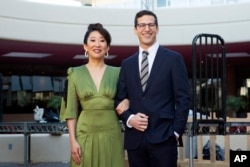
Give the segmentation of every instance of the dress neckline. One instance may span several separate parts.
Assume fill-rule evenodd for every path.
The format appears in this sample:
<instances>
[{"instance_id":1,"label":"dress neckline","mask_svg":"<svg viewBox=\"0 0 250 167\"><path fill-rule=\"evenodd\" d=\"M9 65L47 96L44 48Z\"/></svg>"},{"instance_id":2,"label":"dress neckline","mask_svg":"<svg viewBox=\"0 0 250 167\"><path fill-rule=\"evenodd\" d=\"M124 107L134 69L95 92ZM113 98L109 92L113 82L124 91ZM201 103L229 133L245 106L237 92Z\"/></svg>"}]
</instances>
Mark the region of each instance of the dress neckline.
<instances>
[{"instance_id":1,"label":"dress neckline","mask_svg":"<svg viewBox=\"0 0 250 167\"><path fill-rule=\"evenodd\" d=\"M104 77L106 74L107 68L108 70L108 66L107 64L104 70L103 74L101 78L100 83L98 89L91 74L89 70L86 65L82 66L85 68L90 78L94 88L97 93L99 93L102 88Z\"/></svg>"}]
</instances>

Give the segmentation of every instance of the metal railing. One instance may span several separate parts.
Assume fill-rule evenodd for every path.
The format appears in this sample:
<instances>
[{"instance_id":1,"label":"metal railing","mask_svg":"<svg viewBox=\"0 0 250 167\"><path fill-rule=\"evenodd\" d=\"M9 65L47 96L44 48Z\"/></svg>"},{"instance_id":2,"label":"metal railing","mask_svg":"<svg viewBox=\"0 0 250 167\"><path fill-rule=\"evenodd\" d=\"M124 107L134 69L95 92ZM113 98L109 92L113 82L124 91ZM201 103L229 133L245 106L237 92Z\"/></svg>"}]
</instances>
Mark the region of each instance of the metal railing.
<instances>
[{"instance_id":1,"label":"metal railing","mask_svg":"<svg viewBox=\"0 0 250 167\"><path fill-rule=\"evenodd\" d=\"M65 123L47 123L25 122L3 122L1 123L0 124L0 137L1 135L10 134L23 134L24 136L24 167L28 166L31 161L30 158L30 139L31 141L30 135L33 134L45 133L54 134L64 134L68 133L68 131ZM245 126L245 127L250 127L250 121L245 120L247 121L241 122L243 121L229 121L225 124L226 128L226 135L250 135L250 133L249 128L246 129L246 131L239 131L239 127ZM192 121L187 123L187 127L185 133L185 134L189 139L190 156L189 161L190 162L189 167L193 167L192 156L193 158L193 149L192 151L193 145L192 125ZM220 133L215 125L215 127L211 126L204 127L206 126L200 127L200 135L216 135ZM124 130L123 127L122 130Z\"/></svg>"},{"instance_id":2,"label":"metal railing","mask_svg":"<svg viewBox=\"0 0 250 167\"><path fill-rule=\"evenodd\" d=\"M46 123L28 122L1 122L0 125L0 135L3 134L23 134L24 136L24 166L26 167L30 161L30 134L34 134L43 133L41 134L47 133L55 135L55 134L58 135L66 133L68 133L68 129L67 128L66 123L61 123L63 122L57 123Z\"/></svg>"}]
</instances>

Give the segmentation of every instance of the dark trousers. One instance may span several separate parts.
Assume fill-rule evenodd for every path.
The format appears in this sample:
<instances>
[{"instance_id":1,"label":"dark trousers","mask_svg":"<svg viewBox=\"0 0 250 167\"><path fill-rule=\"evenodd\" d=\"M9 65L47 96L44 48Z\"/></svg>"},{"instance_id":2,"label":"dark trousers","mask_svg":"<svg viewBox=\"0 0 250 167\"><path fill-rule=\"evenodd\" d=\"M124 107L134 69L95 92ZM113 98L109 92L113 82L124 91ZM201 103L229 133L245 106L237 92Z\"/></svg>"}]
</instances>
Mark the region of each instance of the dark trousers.
<instances>
[{"instance_id":1,"label":"dark trousers","mask_svg":"<svg viewBox=\"0 0 250 167\"><path fill-rule=\"evenodd\" d=\"M146 138L144 137L142 142L138 149L132 150L127 150L128 155L129 165L131 167L177 167L177 144L176 137L172 135L169 139L161 143L153 144L148 142Z\"/></svg>"}]
</instances>

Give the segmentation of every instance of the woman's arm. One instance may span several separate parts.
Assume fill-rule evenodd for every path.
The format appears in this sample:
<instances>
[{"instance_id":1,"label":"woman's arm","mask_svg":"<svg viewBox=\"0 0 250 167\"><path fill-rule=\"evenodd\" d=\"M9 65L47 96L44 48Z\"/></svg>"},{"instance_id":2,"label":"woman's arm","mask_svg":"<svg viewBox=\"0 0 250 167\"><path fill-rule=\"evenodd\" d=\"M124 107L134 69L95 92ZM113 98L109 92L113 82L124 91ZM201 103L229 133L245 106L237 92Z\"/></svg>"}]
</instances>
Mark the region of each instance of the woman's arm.
<instances>
[{"instance_id":1,"label":"woman's arm","mask_svg":"<svg viewBox=\"0 0 250 167\"><path fill-rule=\"evenodd\" d=\"M81 162L81 158L82 154L80 145L79 144L76 139L75 135L76 127L76 119L67 119L67 124L69 133L69 137L71 149L71 156L74 162L79 165Z\"/></svg>"},{"instance_id":2,"label":"woman's arm","mask_svg":"<svg viewBox=\"0 0 250 167\"><path fill-rule=\"evenodd\" d=\"M120 115L125 111L128 110L130 104L128 99L125 99L123 100L117 105L116 110L117 114Z\"/></svg>"}]
</instances>

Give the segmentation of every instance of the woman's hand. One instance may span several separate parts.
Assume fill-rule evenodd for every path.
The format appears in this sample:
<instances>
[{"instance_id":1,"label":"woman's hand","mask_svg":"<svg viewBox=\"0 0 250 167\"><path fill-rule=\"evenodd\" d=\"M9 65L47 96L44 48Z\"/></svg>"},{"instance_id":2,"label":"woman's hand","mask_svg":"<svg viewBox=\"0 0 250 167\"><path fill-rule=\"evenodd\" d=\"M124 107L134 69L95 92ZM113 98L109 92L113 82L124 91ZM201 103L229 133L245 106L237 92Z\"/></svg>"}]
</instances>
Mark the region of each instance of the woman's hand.
<instances>
[{"instance_id":1,"label":"woman's hand","mask_svg":"<svg viewBox=\"0 0 250 167\"><path fill-rule=\"evenodd\" d=\"M128 110L130 103L128 99L124 99L124 100L120 102L116 108L116 112L120 115L121 114L125 111Z\"/></svg>"},{"instance_id":2,"label":"woman's hand","mask_svg":"<svg viewBox=\"0 0 250 167\"><path fill-rule=\"evenodd\" d=\"M81 148L78 142L76 141L75 141L71 143L71 156L73 161L78 165L81 163L81 157L82 155Z\"/></svg>"}]
</instances>

